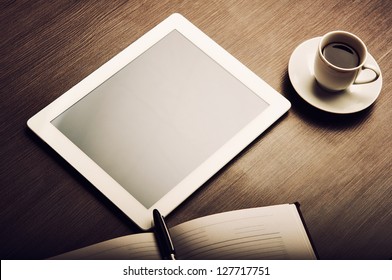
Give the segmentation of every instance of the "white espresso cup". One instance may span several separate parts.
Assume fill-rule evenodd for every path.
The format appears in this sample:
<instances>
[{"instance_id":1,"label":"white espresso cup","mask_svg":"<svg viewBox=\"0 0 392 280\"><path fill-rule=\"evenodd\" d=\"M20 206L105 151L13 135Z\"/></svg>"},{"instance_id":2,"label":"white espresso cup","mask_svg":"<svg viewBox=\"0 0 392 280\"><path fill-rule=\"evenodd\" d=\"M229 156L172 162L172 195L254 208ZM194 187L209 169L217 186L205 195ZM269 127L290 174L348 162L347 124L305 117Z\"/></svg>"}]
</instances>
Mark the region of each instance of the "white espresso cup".
<instances>
[{"instance_id":1,"label":"white espresso cup","mask_svg":"<svg viewBox=\"0 0 392 280\"><path fill-rule=\"evenodd\" d=\"M319 43L315 59L314 70L315 80L324 88L330 91L341 91L347 88L353 84L363 84L373 82L379 78L380 74L379 70L375 66L366 65L367 53L367 48L360 38L351 33L343 31L332 31L323 36ZM373 71L375 75L369 79L364 81L357 81L358 74L365 69Z\"/></svg>"}]
</instances>

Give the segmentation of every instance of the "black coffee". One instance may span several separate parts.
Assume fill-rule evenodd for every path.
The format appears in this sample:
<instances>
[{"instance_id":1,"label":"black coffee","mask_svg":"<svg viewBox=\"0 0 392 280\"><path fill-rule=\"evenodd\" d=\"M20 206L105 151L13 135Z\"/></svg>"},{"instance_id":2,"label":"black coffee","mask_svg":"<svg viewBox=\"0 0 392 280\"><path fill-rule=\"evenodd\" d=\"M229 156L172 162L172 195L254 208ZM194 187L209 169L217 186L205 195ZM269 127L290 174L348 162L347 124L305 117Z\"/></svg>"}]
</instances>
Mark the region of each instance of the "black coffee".
<instances>
[{"instance_id":1,"label":"black coffee","mask_svg":"<svg viewBox=\"0 0 392 280\"><path fill-rule=\"evenodd\" d=\"M360 62L359 56L355 50L349 46L341 43L331 43L324 47L322 51L323 54L326 59L332 64L339 67L344 68L353 68L358 66Z\"/></svg>"}]
</instances>

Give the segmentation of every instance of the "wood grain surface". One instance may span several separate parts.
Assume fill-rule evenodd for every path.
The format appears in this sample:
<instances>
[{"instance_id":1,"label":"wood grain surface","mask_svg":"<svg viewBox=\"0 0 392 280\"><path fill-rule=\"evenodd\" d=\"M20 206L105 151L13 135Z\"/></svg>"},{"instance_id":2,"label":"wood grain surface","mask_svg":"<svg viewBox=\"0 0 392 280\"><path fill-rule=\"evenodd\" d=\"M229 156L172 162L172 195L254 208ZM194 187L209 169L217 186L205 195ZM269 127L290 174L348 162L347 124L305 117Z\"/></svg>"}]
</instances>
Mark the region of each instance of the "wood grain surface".
<instances>
[{"instance_id":1,"label":"wood grain surface","mask_svg":"<svg viewBox=\"0 0 392 280\"><path fill-rule=\"evenodd\" d=\"M41 259L104 240L141 231L78 173L27 128L26 121L32 116L172 13L177 12L182 14L279 92L291 101L292 107L286 115L257 139L167 217L170 226L200 216L229 210L299 201L304 218L315 246L321 259L388 259L392 257L392 76L392 1L275 1L240 1L236 0L182 1L163 0L157 1L51 1L3 0L0 4L0 70L0 134L0 259ZM305 40L322 35L331 30L346 30L357 34L367 45L369 51L381 67L383 78L382 92L374 104L363 112L347 115L334 115L322 112L310 106L300 98L291 85L287 72L288 61L294 48Z\"/></svg>"}]
</instances>

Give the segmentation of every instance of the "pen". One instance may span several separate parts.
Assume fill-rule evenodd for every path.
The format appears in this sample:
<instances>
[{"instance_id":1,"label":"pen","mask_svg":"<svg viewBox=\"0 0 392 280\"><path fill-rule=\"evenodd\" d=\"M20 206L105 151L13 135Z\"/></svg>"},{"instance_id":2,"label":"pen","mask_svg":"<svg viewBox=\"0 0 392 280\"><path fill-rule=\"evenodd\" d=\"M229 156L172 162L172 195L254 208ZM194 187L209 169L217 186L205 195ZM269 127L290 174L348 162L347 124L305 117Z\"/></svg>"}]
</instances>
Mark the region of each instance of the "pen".
<instances>
[{"instance_id":1,"label":"pen","mask_svg":"<svg viewBox=\"0 0 392 280\"><path fill-rule=\"evenodd\" d=\"M154 222L155 234L157 238L158 244L158 246L161 252L163 259L170 260L175 260L175 251L174 246L169 233L168 229L164 220L164 218L157 209L153 209L153 218Z\"/></svg>"}]
</instances>

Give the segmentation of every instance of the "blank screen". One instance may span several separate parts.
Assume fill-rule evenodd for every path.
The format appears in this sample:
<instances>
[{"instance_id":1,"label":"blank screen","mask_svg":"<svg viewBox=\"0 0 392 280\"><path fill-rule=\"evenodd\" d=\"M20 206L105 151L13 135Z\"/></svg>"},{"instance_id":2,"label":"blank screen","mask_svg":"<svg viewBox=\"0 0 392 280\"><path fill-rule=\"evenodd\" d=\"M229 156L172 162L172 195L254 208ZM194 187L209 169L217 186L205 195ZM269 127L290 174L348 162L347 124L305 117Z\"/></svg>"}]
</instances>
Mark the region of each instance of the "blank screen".
<instances>
[{"instance_id":1,"label":"blank screen","mask_svg":"<svg viewBox=\"0 0 392 280\"><path fill-rule=\"evenodd\" d=\"M143 205L149 208L205 161L265 109L269 105L212 59L175 29L67 110L53 120L52 124L59 130Z\"/></svg>"}]
</instances>

